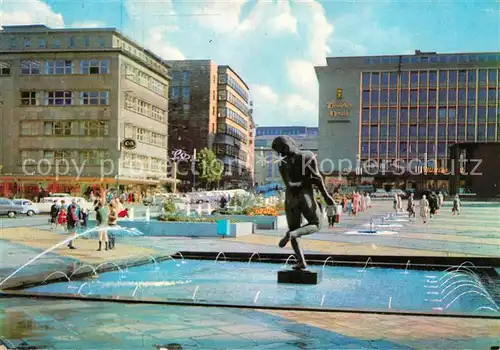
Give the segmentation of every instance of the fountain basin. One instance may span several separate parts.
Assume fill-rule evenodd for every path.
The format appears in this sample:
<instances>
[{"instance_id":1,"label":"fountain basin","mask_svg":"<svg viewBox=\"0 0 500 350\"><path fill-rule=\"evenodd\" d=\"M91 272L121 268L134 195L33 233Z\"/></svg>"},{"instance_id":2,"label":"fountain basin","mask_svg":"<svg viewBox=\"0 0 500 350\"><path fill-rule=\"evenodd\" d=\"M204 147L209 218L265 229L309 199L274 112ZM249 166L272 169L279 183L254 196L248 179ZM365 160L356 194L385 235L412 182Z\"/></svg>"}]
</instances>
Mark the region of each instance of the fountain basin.
<instances>
[{"instance_id":1,"label":"fountain basin","mask_svg":"<svg viewBox=\"0 0 500 350\"><path fill-rule=\"evenodd\" d=\"M443 296L428 295L428 291L440 293L441 289L429 289L431 280L439 281L446 273L442 271L424 270L410 270L405 275L400 269L371 267L366 268L337 266L311 266L310 270L322 273L322 282L316 285L297 285L277 284L276 273L284 268L283 264L274 264L270 263L199 260L188 259L183 262L170 260L161 262L154 266L146 265L129 268L125 280L121 280L120 272L108 272L100 274L97 278L70 282L64 282L37 286L25 290L34 293L75 294L78 289L83 296L88 295L110 297L136 297L142 299L167 299L173 301L183 301L229 305L294 306L334 308L348 308L382 310L402 310L432 312L441 308L440 312L482 314L488 314L493 311L479 309L489 302L478 294L465 294L446 309L446 305L467 288L452 293L446 300L435 301ZM471 277L463 277L473 283L479 283Z\"/></svg>"},{"instance_id":2,"label":"fountain basin","mask_svg":"<svg viewBox=\"0 0 500 350\"><path fill-rule=\"evenodd\" d=\"M278 229L289 228L288 227L285 215L276 216L265 216L261 215L257 216L239 215L218 215L209 216L216 219L227 220L236 220L242 222L251 222L255 224L257 229L271 229L273 230Z\"/></svg>"},{"instance_id":3,"label":"fountain basin","mask_svg":"<svg viewBox=\"0 0 500 350\"><path fill-rule=\"evenodd\" d=\"M383 235L393 235L398 233L395 231L381 230L377 230L367 229L365 230L360 230L350 231L344 232L344 234L353 235L370 235L374 236Z\"/></svg>"},{"instance_id":4,"label":"fountain basin","mask_svg":"<svg viewBox=\"0 0 500 350\"><path fill-rule=\"evenodd\" d=\"M374 223L373 226L371 224L367 223L368 224L364 224L363 227L367 227L382 228L400 228L404 226L400 224L394 224L378 223Z\"/></svg>"}]
</instances>

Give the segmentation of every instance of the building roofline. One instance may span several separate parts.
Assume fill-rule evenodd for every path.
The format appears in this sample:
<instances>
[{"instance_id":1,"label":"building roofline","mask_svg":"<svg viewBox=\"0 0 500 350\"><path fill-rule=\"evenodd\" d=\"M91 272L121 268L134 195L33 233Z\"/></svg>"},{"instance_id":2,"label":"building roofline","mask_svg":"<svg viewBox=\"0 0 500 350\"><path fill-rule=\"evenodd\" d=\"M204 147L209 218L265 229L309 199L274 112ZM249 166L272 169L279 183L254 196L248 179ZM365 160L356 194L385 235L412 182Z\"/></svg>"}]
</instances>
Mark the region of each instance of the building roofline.
<instances>
[{"instance_id":1,"label":"building roofline","mask_svg":"<svg viewBox=\"0 0 500 350\"><path fill-rule=\"evenodd\" d=\"M92 28L51 28L43 24L33 24L31 25L7 25L1 26L0 34L34 34L42 32L47 33L76 32L109 32L115 34L123 40L125 40L141 49L157 61L167 68L172 68L162 58L133 39L124 34L114 27ZM39 29L32 31L26 29Z\"/></svg>"},{"instance_id":2,"label":"building roofline","mask_svg":"<svg viewBox=\"0 0 500 350\"><path fill-rule=\"evenodd\" d=\"M220 68L226 68L232 71L239 79L245 86L249 91L251 90L243 78L232 68L228 65L219 65Z\"/></svg>"}]
</instances>

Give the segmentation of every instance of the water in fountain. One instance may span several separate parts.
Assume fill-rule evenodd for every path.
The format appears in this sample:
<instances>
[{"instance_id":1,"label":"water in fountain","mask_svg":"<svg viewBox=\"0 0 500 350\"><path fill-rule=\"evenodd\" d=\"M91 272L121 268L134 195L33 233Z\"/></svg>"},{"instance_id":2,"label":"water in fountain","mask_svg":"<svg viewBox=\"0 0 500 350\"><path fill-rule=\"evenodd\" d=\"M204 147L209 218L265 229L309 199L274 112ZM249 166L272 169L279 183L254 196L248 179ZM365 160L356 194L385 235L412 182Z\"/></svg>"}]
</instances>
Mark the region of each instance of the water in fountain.
<instances>
[{"instance_id":1,"label":"water in fountain","mask_svg":"<svg viewBox=\"0 0 500 350\"><path fill-rule=\"evenodd\" d=\"M70 279L74 275L79 271L84 269L90 267L94 276L97 276L97 272L95 268L91 265L85 264L87 265L83 265L74 270L70 276L69 275Z\"/></svg>"},{"instance_id":2,"label":"water in fountain","mask_svg":"<svg viewBox=\"0 0 500 350\"><path fill-rule=\"evenodd\" d=\"M323 306L326 296L326 294L323 294L321 299L320 306Z\"/></svg>"},{"instance_id":3,"label":"water in fountain","mask_svg":"<svg viewBox=\"0 0 500 350\"><path fill-rule=\"evenodd\" d=\"M196 212L197 212L197 215L201 217L202 215L202 205L200 204L198 204Z\"/></svg>"},{"instance_id":4,"label":"water in fountain","mask_svg":"<svg viewBox=\"0 0 500 350\"><path fill-rule=\"evenodd\" d=\"M77 234L73 236L67 238L55 244L51 247L38 254L13 272L0 282L0 290L3 285L12 278L18 273L31 264L47 254L60 247L66 245L71 241L73 241L83 236L90 236L91 234L99 232L100 230L115 231L123 231L128 233L131 232L135 235L142 234L139 230L131 230L122 228L118 226L111 228L102 228L96 227L88 229L83 232Z\"/></svg>"},{"instance_id":5,"label":"water in fountain","mask_svg":"<svg viewBox=\"0 0 500 350\"><path fill-rule=\"evenodd\" d=\"M474 294L482 296L492 303L496 308L496 311L500 311L500 309L492 299L491 301L491 297L481 292L475 291L467 291L463 292L456 297L449 303L446 305L444 309L445 311L450 307L458 300L463 296L466 295L470 294Z\"/></svg>"},{"instance_id":6,"label":"water in fountain","mask_svg":"<svg viewBox=\"0 0 500 350\"><path fill-rule=\"evenodd\" d=\"M481 287L483 285L479 282L481 281L473 280L472 281L469 276L468 276L466 276L470 278L466 279L464 279L452 282L445 287L443 289L444 284L440 284L441 289L442 287L441 294L444 294L446 291L447 290L453 286L459 284L467 283L471 283L477 286Z\"/></svg>"},{"instance_id":7,"label":"water in fountain","mask_svg":"<svg viewBox=\"0 0 500 350\"><path fill-rule=\"evenodd\" d=\"M256 304L260 295L261 291L260 290L258 291L257 292L254 298L254 304Z\"/></svg>"},{"instance_id":8,"label":"water in fountain","mask_svg":"<svg viewBox=\"0 0 500 350\"><path fill-rule=\"evenodd\" d=\"M64 277L69 281L67 282L71 281L70 277L67 276L67 274L61 271L55 271L50 274L44 279L42 283L46 283L47 280L51 277L55 275L62 275L62 277Z\"/></svg>"},{"instance_id":9,"label":"water in fountain","mask_svg":"<svg viewBox=\"0 0 500 350\"><path fill-rule=\"evenodd\" d=\"M193 292L192 297L193 302L196 298L196 295L199 289L199 286L196 286Z\"/></svg>"},{"instance_id":10,"label":"water in fountain","mask_svg":"<svg viewBox=\"0 0 500 350\"><path fill-rule=\"evenodd\" d=\"M368 263L371 263L372 260L370 256L366 261L364 266L362 270L358 270L358 272L365 272L367 268Z\"/></svg>"},{"instance_id":11,"label":"water in fountain","mask_svg":"<svg viewBox=\"0 0 500 350\"><path fill-rule=\"evenodd\" d=\"M495 311L493 312L498 312L499 310L492 308L488 306L483 306L478 308L474 311L477 312L482 310Z\"/></svg>"},{"instance_id":12,"label":"water in fountain","mask_svg":"<svg viewBox=\"0 0 500 350\"><path fill-rule=\"evenodd\" d=\"M473 283L464 283L457 286L452 289L443 297L442 296L442 300L446 300L449 296L453 294L453 292L459 289L464 287L468 287L469 289L470 290L474 288L476 288L485 293L485 294L489 294L488 293L484 288L485 287L478 286L477 284ZM443 290L440 294L444 294ZM490 301L494 302L491 298Z\"/></svg>"},{"instance_id":13,"label":"water in fountain","mask_svg":"<svg viewBox=\"0 0 500 350\"><path fill-rule=\"evenodd\" d=\"M406 275L408 274L408 270L410 265L410 260L408 260L405 268L404 273Z\"/></svg>"},{"instance_id":14,"label":"water in fountain","mask_svg":"<svg viewBox=\"0 0 500 350\"><path fill-rule=\"evenodd\" d=\"M250 264L250 261L251 263L253 257L256 255L257 255L259 259L259 263L261 259L259 254L258 252L254 252L250 257L248 261L248 264Z\"/></svg>"},{"instance_id":15,"label":"water in fountain","mask_svg":"<svg viewBox=\"0 0 500 350\"><path fill-rule=\"evenodd\" d=\"M225 252L219 252L217 256L216 257L214 262L217 263L219 258L221 255L223 256L225 261L227 261L227 259L224 253Z\"/></svg>"},{"instance_id":16,"label":"water in fountain","mask_svg":"<svg viewBox=\"0 0 500 350\"><path fill-rule=\"evenodd\" d=\"M293 258L297 264L297 262L298 262L296 257L294 256L296 255L290 255L286 260L284 268L286 269L288 265L290 259Z\"/></svg>"},{"instance_id":17,"label":"water in fountain","mask_svg":"<svg viewBox=\"0 0 500 350\"><path fill-rule=\"evenodd\" d=\"M322 269L323 273L325 269L325 267L328 261L332 261L333 263L333 260L331 256L330 256L328 257L324 260L323 266Z\"/></svg>"},{"instance_id":18,"label":"water in fountain","mask_svg":"<svg viewBox=\"0 0 500 350\"><path fill-rule=\"evenodd\" d=\"M392 309L392 296L389 297L388 308L391 309Z\"/></svg>"},{"instance_id":19,"label":"water in fountain","mask_svg":"<svg viewBox=\"0 0 500 350\"><path fill-rule=\"evenodd\" d=\"M103 266L108 265L112 265L117 268L117 269L120 273L120 277L124 275L125 274L123 270L121 269L119 265L118 265L114 262L105 262L98 265L95 270L97 271L98 270Z\"/></svg>"}]
</instances>

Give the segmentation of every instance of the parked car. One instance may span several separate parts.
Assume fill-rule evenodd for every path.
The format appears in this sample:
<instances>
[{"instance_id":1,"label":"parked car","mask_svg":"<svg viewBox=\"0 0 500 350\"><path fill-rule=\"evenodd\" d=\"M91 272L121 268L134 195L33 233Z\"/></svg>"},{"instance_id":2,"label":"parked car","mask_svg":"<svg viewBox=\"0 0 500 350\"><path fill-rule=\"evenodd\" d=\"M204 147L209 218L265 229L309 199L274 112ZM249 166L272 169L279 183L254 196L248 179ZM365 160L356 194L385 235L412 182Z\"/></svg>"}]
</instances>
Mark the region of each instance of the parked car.
<instances>
[{"instance_id":1,"label":"parked car","mask_svg":"<svg viewBox=\"0 0 500 350\"><path fill-rule=\"evenodd\" d=\"M22 206L23 208L22 214L25 214L30 217L36 214L40 214L40 211L38 207L31 201L27 199L14 199L13 202L16 205Z\"/></svg>"},{"instance_id":2,"label":"parked car","mask_svg":"<svg viewBox=\"0 0 500 350\"><path fill-rule=\"evenodd\" d=\"M10 218L14 218L17 214L21 214L23 211L23 206L21 205L17 205L11 200L7 198L0 198L0 215L6 215Z\"/></svg>"},{"instance_id":3,"label":"parked car","mask_svg":"<svg viewBox=\"0 0 500 350\"><path fill-rule=\"evenodd\" d=\"M390 192L390 196L394 196L394 194L397 194L403 198L403 199L408 197L408 194L404 191L400 189L392 189Z\"/></svg>"},{"instance_id":4,"label":"parked car","mask_svg":"<svg viewBox=\"0 0 500 350\"><path fill-rule=\"evenodd\" d=\"M389 193L383 189L378 189L370 195L373 198L384 198L389 197Z\"/></svg>"}]
</instances>

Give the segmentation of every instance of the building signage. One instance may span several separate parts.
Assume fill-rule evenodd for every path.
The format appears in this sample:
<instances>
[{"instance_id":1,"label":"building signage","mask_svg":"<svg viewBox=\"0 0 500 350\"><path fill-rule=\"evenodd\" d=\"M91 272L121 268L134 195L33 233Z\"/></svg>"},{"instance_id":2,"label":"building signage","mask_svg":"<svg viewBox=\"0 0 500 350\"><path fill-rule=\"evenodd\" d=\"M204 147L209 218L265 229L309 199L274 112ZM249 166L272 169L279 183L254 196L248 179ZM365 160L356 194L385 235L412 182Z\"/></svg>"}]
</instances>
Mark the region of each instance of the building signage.
<instances>
[{"instance_id":1,"label":"building signage","mask_svg":"<svg viewBox=\"0 0 500 350\"><path fill-rule=\"evenodd\" d=\"M343 90L339 88L338 87L336 94L336 99L337 100L328 102L327 106L330 118L331 117L348 117L350 113L351 107L352 109L352 104L343 100Z\"/></svg>"},{"instance_id":2,"label":"building signage","mask_svg":"<svg viewBox=\"0 0 500 350\"><path fill-rule=\"evenodd\" d=\"M185 161L190 159L191 157L190 155L183 150L179 149L177 149L172 151L172 155L171 160L178 161Z\"/></svg>"},{"instance_id":3,"label":"building signage","mask_svg":"<svg viewBox=\"0 0 500 350\"><path fill-rule=\"evenodd\" d=\"M135 149L137 145L136 140L132 139L124 139L123 142L123 147L126 149Z\"/></svg>"}]
</instances>

